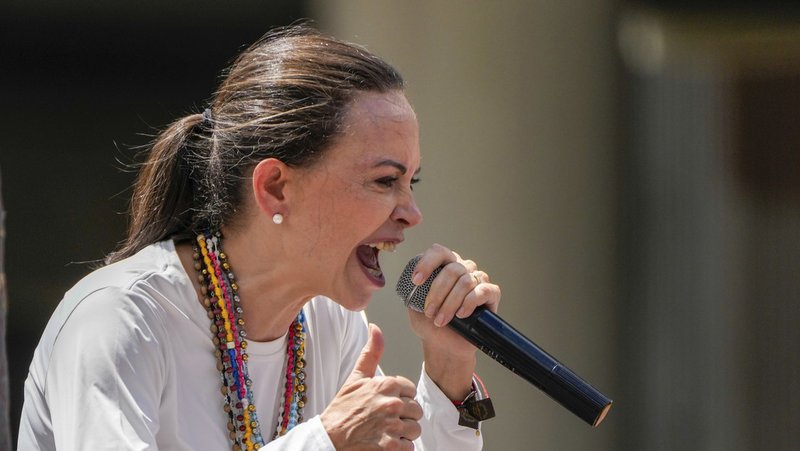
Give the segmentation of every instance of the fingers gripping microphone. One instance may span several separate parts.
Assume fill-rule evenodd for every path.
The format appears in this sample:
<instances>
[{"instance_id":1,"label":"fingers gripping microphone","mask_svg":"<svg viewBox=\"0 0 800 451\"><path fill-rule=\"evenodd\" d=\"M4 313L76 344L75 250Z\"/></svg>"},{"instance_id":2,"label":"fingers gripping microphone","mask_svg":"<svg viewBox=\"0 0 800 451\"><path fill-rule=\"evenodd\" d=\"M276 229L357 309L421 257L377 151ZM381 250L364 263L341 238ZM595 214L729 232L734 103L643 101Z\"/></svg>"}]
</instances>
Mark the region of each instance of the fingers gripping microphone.
<instances>
[{"instance_id":1,"label":"fingers gripping microphone","mask_svg":"<svg viewBox=\"0 0 800 451\"><path fill-rule=\"evenodd\" d=\"M483 307L478 307L469 317L462 319L455 316L448 325L483 352L538 388L564 407L592 426L598 426L610 409L612 401L574 373L494 313ZM420 257L416 255L407 265L397 283L396 291L408 307L418 312L423 312L425 300L433 280L442 268L437 268L423 284L416 286L411 281L413 271Z\"/></svg>"}]
</instances>

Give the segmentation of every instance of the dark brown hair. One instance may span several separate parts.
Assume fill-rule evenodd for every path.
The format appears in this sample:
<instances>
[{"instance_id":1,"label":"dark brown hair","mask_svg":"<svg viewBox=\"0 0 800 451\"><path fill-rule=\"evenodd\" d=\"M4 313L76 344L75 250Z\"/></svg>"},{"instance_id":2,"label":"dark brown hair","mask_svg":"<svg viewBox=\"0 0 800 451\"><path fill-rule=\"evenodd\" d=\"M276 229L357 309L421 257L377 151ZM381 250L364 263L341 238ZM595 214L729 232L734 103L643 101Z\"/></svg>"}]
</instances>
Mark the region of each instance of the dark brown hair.
<instances>
[{"instance_id":1,"label":"dark brown hair","mask_svg":"<svg viewBox=\"0 0 800 451\"><path fill-rule=\"evenodd\" d=\"M394 68L362 47L324 35L306 23L273 30L239 55L229 69L206 112L189 115L174 122L156 137L135 182L130 208L130 224L127 237L118 250L107 257L107 264L122 259L155 242L175 236L188 235L207 228L216 228L230 219L243 200L243 183L259 160L274 157L295 168L315 163L339 133L350 103L359 91L384 92L403 88L403 79Z\"/></svg>"}]
</instances>

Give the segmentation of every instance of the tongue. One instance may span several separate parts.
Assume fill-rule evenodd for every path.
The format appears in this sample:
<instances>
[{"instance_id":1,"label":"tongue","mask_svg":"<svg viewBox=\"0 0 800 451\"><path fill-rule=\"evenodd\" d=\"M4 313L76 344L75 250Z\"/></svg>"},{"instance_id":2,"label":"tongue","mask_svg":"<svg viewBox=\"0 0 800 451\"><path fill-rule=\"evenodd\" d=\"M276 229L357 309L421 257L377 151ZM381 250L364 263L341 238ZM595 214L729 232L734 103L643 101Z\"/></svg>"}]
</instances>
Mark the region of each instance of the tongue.
<instances>
[{"instance_id":1,"label":"tongue","mask_svg":"<svg viewBox=\"0 0 800 451\"><path fill-rule=\"evenodd\" d=\"M368 268L376 270L380 270L380 267L377 255L378 251L370 246L362 245L357 248L357 254L359 259L362 264Z\"/></svg>"}]
</instances>

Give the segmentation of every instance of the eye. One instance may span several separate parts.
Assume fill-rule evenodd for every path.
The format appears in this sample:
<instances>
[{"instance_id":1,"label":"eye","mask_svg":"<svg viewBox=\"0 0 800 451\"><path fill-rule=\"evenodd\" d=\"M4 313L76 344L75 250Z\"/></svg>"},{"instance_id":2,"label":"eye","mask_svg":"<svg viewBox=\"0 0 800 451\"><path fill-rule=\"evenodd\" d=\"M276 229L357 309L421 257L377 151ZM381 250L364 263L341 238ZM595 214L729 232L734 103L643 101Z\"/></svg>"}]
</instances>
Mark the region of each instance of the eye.
<instances>
[{"instance_id":1,"label":"eye","mask_svg":"<svg viewBox=\"0 0 800 451\"><path fill-rule=\"evenodd\" d=\"M385 187L389 188L393 187L396 182L397 182L398 178L393 176L386 176L388 177L383 177L376 180L376 184L377 183Z\"/></svg>"},{"instance_id":2,"label":"eye","mask_svg":"<svg viewBox=\"0 0 800 451\"><path fill-rule=\"evenodd\" d=\"M388 177L383 177L376 180L376 184L377 183L382 186L387 188L391 188L395 186L399 179L395 176L386 176ZM410 187L412 191L416 183L420 182L420 179L415 177L410 180Z\"/></svg>"}]
</instances>

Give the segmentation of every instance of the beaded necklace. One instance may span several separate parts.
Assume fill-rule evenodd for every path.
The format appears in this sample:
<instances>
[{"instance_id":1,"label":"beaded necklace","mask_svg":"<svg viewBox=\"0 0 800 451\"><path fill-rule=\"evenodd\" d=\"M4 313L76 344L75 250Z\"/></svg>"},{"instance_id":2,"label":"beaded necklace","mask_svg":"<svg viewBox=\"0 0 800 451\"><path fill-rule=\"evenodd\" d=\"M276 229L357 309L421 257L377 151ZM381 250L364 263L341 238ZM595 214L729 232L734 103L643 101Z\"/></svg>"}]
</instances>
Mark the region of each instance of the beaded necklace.
<instances>
[{"instance_id":1,"label":"beaded necklace","mask_svg":"<svg viewBox=\"0 0 800 451\"><path fill-rule=\"evenodd\" d=\"M246 352L247 345L244 319L234 275L221 245L222 234L218 231L214 233L207 232L197 235L193 256L208 316L212 323L210 327L222 383L221 391L225 399L224 409L229 419L227 427L234 451L259 449L265 444L253 399L252 382L248 375L247 364L248 356ZM277 424L273 439L285 434L303 420L303 408L306 402L305 371L305 318L302 309L289 328L287 340L287 358L285 390Z\"/></svg>"}]
</instances>

